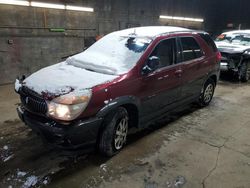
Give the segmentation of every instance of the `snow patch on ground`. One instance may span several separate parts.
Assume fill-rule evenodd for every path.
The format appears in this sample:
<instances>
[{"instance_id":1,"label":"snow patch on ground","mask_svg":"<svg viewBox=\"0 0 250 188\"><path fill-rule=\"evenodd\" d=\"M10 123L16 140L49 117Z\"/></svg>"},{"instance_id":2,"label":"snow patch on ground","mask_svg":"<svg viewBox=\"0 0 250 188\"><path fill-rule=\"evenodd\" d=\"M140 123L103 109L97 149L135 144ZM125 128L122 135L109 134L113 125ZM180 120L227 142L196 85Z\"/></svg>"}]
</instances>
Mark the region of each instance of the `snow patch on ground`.
<instances>
[{"instance_id":1,"label":"snow patch on ground","mask_svg":"<svg viewBox=\"0 0 250 188\"><path fill-rule=\"evenodd\" d=\"M3 148L4 150L8 150L9 149L7 145L6 144Z\"/></svg>"},{"instance_id":2,"label":"snow patch on ground","mask_svg":"<svg viewBox=\"0 0 250 188\"><path fill-rule=\"evenodd\" d=\"M17 176L18 178L23 177L27 174L27 172L19 171L19 168L17 171Z\"/></svg>"},{"instance_id":3,"label":"snow patch on ground","mask_svg":"<svg viewBox=\"0 0 250 188\"><path fill-rule=\"evenodd\" d=\"M9 149L9 146L5 145L1 148L3 149L0 149L0 161L5 162L6 162L13 158L14 156L13 152Z\"/></svg>"},{"instance_id":4,"label":"snow patch on ground","mask_svg":"<svg viewBox=\"0 0 250 188\"><path fill-rule=\"evenodd\" d=\"M12 174L11 173L7 179L7 181L9 185L9 187L13 187L28 188L37 186L42 183L42 184L47 185L49 183L49 179L50 178L46 177L43 179L42 179L35 175L29 172L26 172L22 170L18 169Z\"/></svg>"},{"instance_id":5,"label":"snow patch on ground","mask_svg":"<svg viewBox=\"0 0 250 188\"><path fill-rule=\"evenodd\" d=\"M7 162L8 161L14 157L14 154L13 154L11 155L10 155L4 158L3 161L3 162Z\"/></svg>"},{"instance_id":6,"label":"snow patch on ground","mask_svg":"<svg viewBox=\"0 0 250 188\"><path fill-rule=\"evenodd\" d=\"M38 178L35 176L34 175L27 177L26 180L23 185L22 188L29 188L36 185L38 181Z\"/></svg>"},{"instance_id":7,"label":"snow patch on ground","mask_svg":"<svg viewBox=\"0 0 250 188\"><path fill-rule=\"evenodd\" d=\"M100 167L101 170L105 172L107 172L107 165L105 164L101 164Z\"/></svg>"}]
</instances>

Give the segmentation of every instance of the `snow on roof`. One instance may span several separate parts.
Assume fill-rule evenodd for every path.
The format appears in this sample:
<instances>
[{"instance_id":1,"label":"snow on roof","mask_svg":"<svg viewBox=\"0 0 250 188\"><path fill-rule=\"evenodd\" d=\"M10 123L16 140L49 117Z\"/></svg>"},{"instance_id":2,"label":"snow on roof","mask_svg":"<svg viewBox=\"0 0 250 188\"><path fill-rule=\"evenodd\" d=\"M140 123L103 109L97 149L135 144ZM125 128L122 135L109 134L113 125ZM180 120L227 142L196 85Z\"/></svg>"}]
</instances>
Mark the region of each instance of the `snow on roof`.
<instances>
[{"instance_id":1,"label":"snow on roof","mask_svg":"<svg viewBox=\"0 0 250 188\"><path fill-rule=\"evenodd\" d=\"M236 34L250 34L250 30L233 30L235 31L224 32L223 34L229 35Z\"/></svg>"},{"instance_id":2,"label":"snow on roof","mask_svg":"<svg viewBox=\"0 0 250 188\"><path fill-rule=\"evenodd\" d=\"M162 34L172 32L189 31L189 29L179 27L165 26L147 26L145 27L141 27L131 28L119 31L116 31L116 33L121 35L121 36L125 35L125 36L133 34L133 35L147 37L155 37Z\"/></svg>"}]
</instances>

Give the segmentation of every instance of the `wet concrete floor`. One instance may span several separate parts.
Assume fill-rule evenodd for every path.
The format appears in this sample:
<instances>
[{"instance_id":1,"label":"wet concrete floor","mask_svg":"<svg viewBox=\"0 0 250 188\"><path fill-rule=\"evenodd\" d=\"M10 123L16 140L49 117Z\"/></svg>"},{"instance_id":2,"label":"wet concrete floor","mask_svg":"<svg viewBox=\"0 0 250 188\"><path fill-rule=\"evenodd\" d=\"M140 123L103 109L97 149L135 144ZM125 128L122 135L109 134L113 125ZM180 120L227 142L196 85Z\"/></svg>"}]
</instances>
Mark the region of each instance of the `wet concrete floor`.
<instances>
[{"instance_id":1,"label":"wet concrete floor","mask_svg":"<svg viewBox=\"0 0 250 188\"><path fill-rule=\"evenodd\" d=\"M15 106L19 101L18 96L14 93L12 85L0 86L0 187L31 187L80 188L89 187L128 188L132 187L153 188L178 188L182 187L193 188L250 188L250 182L250 84L240 83L234 80L227 79L219 82L214 99L210 106L201 109L193 105L188 106L184 109L179 109L165 120L157 123L151 128L129 135L129 142L122 152L112 158L104 158L97 153L85 154L80 151L71 153L52 148L46 147L37 135L33 134L16 116Z\"/></svg>"}]
</instances>

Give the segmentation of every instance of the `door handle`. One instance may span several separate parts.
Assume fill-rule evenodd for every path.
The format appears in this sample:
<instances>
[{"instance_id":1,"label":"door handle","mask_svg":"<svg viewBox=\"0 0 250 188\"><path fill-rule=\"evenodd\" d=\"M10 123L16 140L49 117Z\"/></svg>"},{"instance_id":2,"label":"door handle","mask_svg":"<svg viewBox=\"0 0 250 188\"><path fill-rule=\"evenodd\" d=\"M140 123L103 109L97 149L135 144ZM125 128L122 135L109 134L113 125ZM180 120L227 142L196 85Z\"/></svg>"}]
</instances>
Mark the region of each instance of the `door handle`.
<instances>
[{"instance_id":1,"label":"door handle","mask_svg":"<svg viewBox=\"0 0 250 188\"><path fill-rule=\"evenodd\" d=\"M183 72L180 68L179 70L175 71L175 75L179 77L181 77Z\"/></svg>"},{"instance_id":2,"label":"door handle","mask_svg":"<svg viewBox=\"0 0 250 188\"><path fill-rule=\"evenodd\" d=\"M170 75L165 75L161 77L156 78L159 80L162 80L168 78L169 76Z\"/></svg>"}]
</instances>

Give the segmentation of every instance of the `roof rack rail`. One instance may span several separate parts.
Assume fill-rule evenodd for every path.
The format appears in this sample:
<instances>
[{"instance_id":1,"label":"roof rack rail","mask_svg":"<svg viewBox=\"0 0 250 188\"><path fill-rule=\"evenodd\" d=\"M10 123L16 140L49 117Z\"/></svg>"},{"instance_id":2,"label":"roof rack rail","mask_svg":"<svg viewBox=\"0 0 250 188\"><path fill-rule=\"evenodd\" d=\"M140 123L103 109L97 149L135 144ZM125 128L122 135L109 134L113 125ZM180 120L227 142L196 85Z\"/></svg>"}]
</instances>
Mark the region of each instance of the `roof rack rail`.
<instances>
[{"instance_id":1,"label":"roof rack rail","mask_svg":"<svg viewBox=\"0 0 250 188\"><path fill-rule=\"evenodd\" d=\"M167 35L177 33L194 33L205 34L209 34L207 32L200 30L181 30L183 31L179 30L181 31L174 31L163 33L162 33L157 36L156 37L164 35Z\"/></svg>"}]
</instances>

